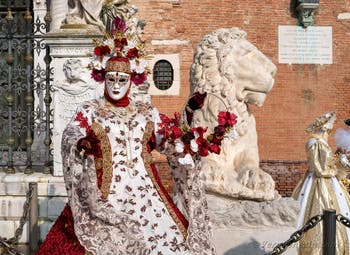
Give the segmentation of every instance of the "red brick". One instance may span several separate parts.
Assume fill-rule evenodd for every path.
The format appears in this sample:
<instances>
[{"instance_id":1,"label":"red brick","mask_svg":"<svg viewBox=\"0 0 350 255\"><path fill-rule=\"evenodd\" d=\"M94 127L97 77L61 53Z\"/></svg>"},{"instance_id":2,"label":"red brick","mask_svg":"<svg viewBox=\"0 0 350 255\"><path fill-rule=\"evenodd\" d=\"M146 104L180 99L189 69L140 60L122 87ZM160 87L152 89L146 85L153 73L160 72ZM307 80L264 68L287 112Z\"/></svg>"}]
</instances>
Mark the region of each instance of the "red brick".
<instances>
[{"instance_id":1,"label":"red brick","mask_svg":"<svg viewBox=\"0 0 350 255\"><path fill-rule=\"evenodd\" d=\"M333 65L294 65L278 64L278 25L296 25L297 21L290 13L290 1L272 0L268 1L254 0L222 0L214 1L204 0L180 1L176 4L163 0L134 0L130 2L139 8L138 17L147 20L145 31L146 46L150 54L175 53L180 54L181 76L181 87L179 96L170 97L154 96L152 100L159 110L169 115L176 111L180 113L190 93L189 70L192 62L194 50L204 35L219 28L239 27L247 32L247 39L251 42L274 62L278 68L275 85L262 108L250 107L256 118L260 159L264 161L274 161L278 160L299 162L306 159L304 146L307 136L304 130L308 124L321 114L330 111L336 111L339 119L334 128L344 127L342 120L350 117L349 103L350 99L350 51L349 20L337 20L337 14L344 12L350 12L350 5L337 0L320 1L320 6L315 18L315 26L333 26ZM189 41L189 45L173 46L153 46L149 43L154 39L161 40L171 40L176 39ZM307 168L303 165L302 169L298 166L288 172L294 183L301 178L302 173ZM311 101L304 97L305 90L310 91ZM333 139L330 137L330 144L335 149ZM284 191L287 196L290 191Z\"/></svg>"}]
</instances>

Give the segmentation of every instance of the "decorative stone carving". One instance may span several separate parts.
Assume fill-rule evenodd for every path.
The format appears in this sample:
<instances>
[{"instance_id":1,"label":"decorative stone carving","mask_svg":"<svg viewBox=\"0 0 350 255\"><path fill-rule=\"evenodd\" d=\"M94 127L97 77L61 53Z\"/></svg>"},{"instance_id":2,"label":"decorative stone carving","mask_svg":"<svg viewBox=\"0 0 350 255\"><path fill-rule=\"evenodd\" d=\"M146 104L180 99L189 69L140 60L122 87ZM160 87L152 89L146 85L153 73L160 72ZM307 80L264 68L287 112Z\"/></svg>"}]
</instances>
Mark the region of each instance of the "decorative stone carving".
<instances>
[{"instance_id":1,"label":"decorative stone carving","mask_svg":"<svg viewBox=\"0 0 350 255\"><path fill-rule=\"evenodd\" d=\"M100 86L91 80L89 71L86 67L89 59L70 58L64 61L62 70L64 74L64 79L57 79L53 84L54 94L53 92L54 118L53 136L54 154L54 175L63 175L60 151L61 151L61 138L64 129L75 113L76 109L82 102L101 96L103 92L103 85ZM61 70L56 69L56 73Z\"/></svg>"},{"instance_id":2,"label":"decorative stone carving","mask_svg":"<svg viewBox=\"0 0 350 255\"><path fill-rule=\"evenodd\" d=\"M301 25L305 28L314 24L314 15L319 6L319 0L298 0L298 4L296 8L297 13L299 22L300 26Z\"/></svg>"},{"instance_id":3,"label":"decorative stone carving","mask_svg":"<svg viewBox=\"0 0 350 255\"><path fill-rule=\"evenodd\" d=\"M138 11L137 7L129 4L128 0L113 0L109 1L105 1L103 10L102 15L102 19L104 24L107 24L107 28L111 17L115 17L118 16L122 18L122 19L132 23L140 21L136 18L134 17L133 17ZM127 27L132 27L133 30L138 28L136 23L133 25L128 24ZM143 27L141 29L142 31L146 21L142 20L141 21L143 23ZM109 10L107 11L104 10Z\"/></svg>"},{"instance_id":4,"label":"decorative stone carving","mask_svg":"<svg viewBox=\"0 0 350 255\"><path fill-rule=\"evenodd\" d=\"M207 197L209 208L209 214L213 227L223 229L232 229L232 227L249 228L257 227L261 228L266 227L295 227L300 209L299 202L291 198L283 198L272 201L268 201L258 202L252 201L234 200L229 198L213 196L214 195L207 195Z\"/></svg>"},{"instance_id":5,"label":"decorative stone carving","mask_svg":"<svg viewBox=\"0 0 350 255\"><path fill-rule=\"evenodd\" d=\"M86 80L86 74L89 70L85 67L82 66L82 61L79 59L67 59L64 64L63 67L63 71L65 75L65 80L56 82L53 87L57 90L62 90L68 94L73 95L77 95L85 93L88 89L93 89L93 86L94 87L92 83L89 84Z\"/></svg>"},{"instance_id":6,"label":"decorative stone carving","mask_svg":"<svg viewBox=\"0 0 350 255\"><path fill-rule=\"evenodd\" d=\"M60 29L61 26L67 15L68 11L68 7L67 0L52 0L51 3L51 10L55 10L51 12L51 14L52 20L50 24L50 31L52 31Z\"/></svg>"},{"instance_id":7,"label":"decorative stone carving","mask_svg":"<svg viewBox=\"0 0 350 255\"><path fill-rule=\"evenodd\" d=\"M95 26L103 30L104 26L102 22L99 17L103 4L104 0L68 0L68 13L63 23L62 28L82 28L87 27L90 25Z\"/></svg>"},{"instance_id":8,"label":"decorative stone carving","mask_svg":"<svg viewBox=\"0 0 350 255\"><path fill-rule=\"evenodd\" d=\"M275 190L275 184L271 176L260 169L255 118L249 109L249 104L262 106L268 93L273 87L276 68L272 62L252 44L245 39L246 33L238 28L220 29L205 36L200 43L196 50L193 63L191 67L191 88L193 92L208 93L203 108L194 111L193 126L208 126L208 133L212 133L214 128L217 124L218 111L230 111L238 115L236 129L232 136L223 140L221 155L212 154L202 159L203 163L203 170L206 175L206 184L207 190L235 198L256 200L261 201L275 199L278 194Z\"/></svg>"}]
</instances>

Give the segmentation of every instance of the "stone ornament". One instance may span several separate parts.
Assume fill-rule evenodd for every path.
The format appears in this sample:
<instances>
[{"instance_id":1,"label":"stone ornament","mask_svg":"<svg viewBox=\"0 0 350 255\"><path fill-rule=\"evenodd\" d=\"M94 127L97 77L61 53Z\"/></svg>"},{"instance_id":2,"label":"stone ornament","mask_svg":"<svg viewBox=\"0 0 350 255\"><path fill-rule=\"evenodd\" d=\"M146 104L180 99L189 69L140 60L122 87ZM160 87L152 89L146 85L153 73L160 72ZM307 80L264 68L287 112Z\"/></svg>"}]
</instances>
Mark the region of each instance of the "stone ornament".
<instances>
[{"instance_id":1,"label":"stone ornament","mask_svg":"<svg viewBox=\"0 0 350 255\"><path fill-rule=\"evenodd\" d=\"M255 118L249 109L249 104L262 106L268 93L272 89L276 72L276 66L261 52L255 46L245 39L247 33L237 28L219 29L205 36L200 43L195 52L194 61L191 67L190 79L192 92L209 93L202 108L194 111L192 126L208 126L208 135L212 132L215 125L218 112L227 110L238 115L235 133L223 140L221 155L212 154L202 159L203 169L206 176L206 190L239 199L247 199L261 201L274 199L279 196L275 190L275 184L271 176L259 168L259 159Z\"/></svg>"},{"instance_id":2,"label":"stone ornament","mask_svg":"<svg viewBox=\"0 0 350 255\"><path fill-rule=\"evenodd\" d=\"M95 89L95 84L88 81L89 75L88 71L86 67L82 65L82 61L79 59L67 59L63 65L63 71L65 75L65 80L56 82L53 86L55 90L62 90L68 94L73 95L78 95L84 93L90 89Z\"/></svg>"},{"instance_id":3,"label":"stone ornament","mask_svg":"<svg viewBox=\"0 0 350 255\"><path fill-rule=\"evenodd\" d=\"M62 28L84 28L88 26L95 26L103 31L104 27L102 22L99 17L104 1L105 0L68 0L68 12L66 18L63 23Z\"/></svg>"},{"instance_id":4,"label":"stone ornament","mask_svg":"<svg viewBox=\"0 0 350 255\"><path fill-rule=\"evenodd\" d=\"M53 157L54 161L54 176L60 176L63 174L62 167L62 163L60 151L61 151L61 142L63 130L74 114L78 105L85 101L90 100L93 98L100 98L103 94L103 86L99 86L97 83L90 80L90 75L89 71L86 67L88 64L81 59L75 58L68 58L63 63L63 71L64 75L59 75L58 77L64 76L60 79L56 80L53 84L53 104L54 114L53 141L54 153Z\"/></svg>"}]
</instances>

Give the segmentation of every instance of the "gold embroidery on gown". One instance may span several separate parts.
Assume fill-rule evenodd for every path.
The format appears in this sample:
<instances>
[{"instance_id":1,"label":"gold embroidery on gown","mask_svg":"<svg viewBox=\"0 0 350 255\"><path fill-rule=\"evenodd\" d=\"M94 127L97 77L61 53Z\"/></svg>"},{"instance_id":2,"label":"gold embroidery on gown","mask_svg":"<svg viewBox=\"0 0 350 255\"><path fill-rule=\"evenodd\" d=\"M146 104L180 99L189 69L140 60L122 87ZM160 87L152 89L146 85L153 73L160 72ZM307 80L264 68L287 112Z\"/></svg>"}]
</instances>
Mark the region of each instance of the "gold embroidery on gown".
<instances>
[{"instance_id":1,"label":"gold embroidery on gown","mask_svg":"<svg viewBox=\"0 0 350 255\"><path fill-rule=\"evenodd\" d=\"M337 199L335 191L332 184L332 177L335 177L339 184L342 190L342 196L345 196L348 205L350 205L350 198L348 193L343 185L337 178L337 169L333 162L333 156L332 151L328 144L319 137L311 137L309 141L312 145L311 146L307 144L307 157L309 165L309 168L304 177L295 189L292 196L296 199L298 199L304 182L309 173L313 172L313 177L309 194L307 198L307 202L304 217L304 223L315 215L323 214L323 209L335 209L338 215L340 212L339 202ZM322 242L323 224L321 221L317 226L305 233L305 234L299 243L300 247L299 251L299 255L322 255ZM349 255L349 244L345 226L338 222L337 221L336 244L336 255Z\"/></svg>"}]
</instances>

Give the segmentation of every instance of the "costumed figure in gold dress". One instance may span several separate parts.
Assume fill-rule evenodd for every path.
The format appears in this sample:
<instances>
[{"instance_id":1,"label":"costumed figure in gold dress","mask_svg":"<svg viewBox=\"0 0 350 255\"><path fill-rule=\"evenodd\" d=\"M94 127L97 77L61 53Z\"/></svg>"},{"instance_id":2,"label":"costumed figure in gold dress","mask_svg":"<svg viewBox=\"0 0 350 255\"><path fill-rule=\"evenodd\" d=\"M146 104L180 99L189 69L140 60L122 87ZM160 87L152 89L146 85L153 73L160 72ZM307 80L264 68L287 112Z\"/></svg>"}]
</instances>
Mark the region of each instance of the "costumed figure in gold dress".
<instances>
[{"instance_id":1,"label":"costumed figure in gold dress","mask_svg":"<svg viewBox=\"0 0 350 255\"><path fill-rule=\"evenodd\" d=\"M324 209L334 209L338 215L340 213L346 217L350 217L350 198L348 193L341 181L345 169L333 155L332 150L328 144L328 136L333 127L336 117L335 113L327 113L316 120L305 129L310 135L307 141L306 146L308 165L308 170L304 177L295 189L292 196L300 202L301 209L298 219L298 229L302 227L309 219L317 215L322 215ZM322 255L322 245L323 225L320 223L313 228L306 232L300 242L299 255ZM348 255L350 251L350 230L341 224L337 222L336 243L336 255Z\"/></svg>"}]
</instances>

